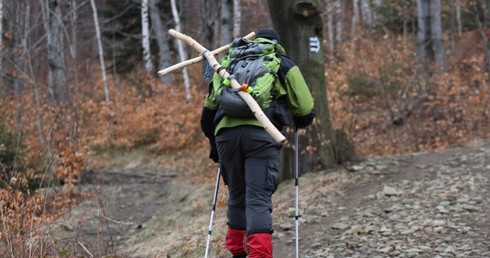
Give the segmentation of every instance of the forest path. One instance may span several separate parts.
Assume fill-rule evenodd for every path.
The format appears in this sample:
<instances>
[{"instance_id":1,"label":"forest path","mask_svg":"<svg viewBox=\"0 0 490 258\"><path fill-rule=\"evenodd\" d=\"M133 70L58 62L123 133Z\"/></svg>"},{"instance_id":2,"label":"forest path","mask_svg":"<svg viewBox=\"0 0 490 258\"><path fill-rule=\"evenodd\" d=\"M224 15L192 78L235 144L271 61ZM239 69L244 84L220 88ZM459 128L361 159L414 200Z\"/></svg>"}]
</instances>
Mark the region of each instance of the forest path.
<instances>
[{"instance_id":1,"label":"forest path","mask_svg":"<svg viewBox=\"0 0 490 258\"><path fill-rule=\"evenodd\" d=\"M300 257L490 257L490 142L485 142L466 147L454 148L432 153L417 153L412 155L369 158L351 168L354 172L345 172L334 175L300 177L300 189L304 189L300 204L303 215L300 220ZM294 220L289 216L279 216L279 224L274 235L274 257L295 257Z\"/></svg>"},{"instance_id":2,"label":"forest path","mask_svg":"<svg viewBox=\"0 0 490 258\"><path fill-rule=\"evenodd\" d=\"M340 167L333 170L305 174L299 179L300 199L300 257L324 257L328 258L359 257L490 257L490 141L483 141L466 146L428 153L417 153L401 156L370 157L359 163L346 168ZM62 225L50 229L68 252L84 256L102 257L107 255L121 257L203 257L205 246L214 185L214 180L195 182L181 175L141 169L136 166L120 167L94 171L90 182L81 186L82 190L93 193L92 198L86 198L78 206L74 206L52 225ZM274 257L295 257L294 224L294 181L290 180L282 183L273 197ZM212 237L210 257L231 257L224 245L226 226L226 192L221 184ZM216 171L210 171L206 177L214 177Z\"/></svg>"}]
</instances>

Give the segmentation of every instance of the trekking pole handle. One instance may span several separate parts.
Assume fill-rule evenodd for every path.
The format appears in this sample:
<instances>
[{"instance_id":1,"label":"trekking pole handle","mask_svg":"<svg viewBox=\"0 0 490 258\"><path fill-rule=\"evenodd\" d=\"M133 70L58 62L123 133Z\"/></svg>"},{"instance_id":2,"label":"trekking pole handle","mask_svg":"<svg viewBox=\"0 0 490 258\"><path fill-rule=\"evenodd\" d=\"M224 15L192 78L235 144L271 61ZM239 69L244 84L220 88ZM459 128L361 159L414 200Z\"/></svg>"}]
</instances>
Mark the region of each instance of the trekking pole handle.
<instances>
[{"instance_id":1,"label":"trekking pole handle","mask_svg":"<svg viewBox=\"0 0 490 258\"><path fill-rule=\"evenodd\" d=\"M232 88L239 90L237 93L246 103L249 106L255 117L261 124L264 128L274 139L277 143L286 144L286 138L272 123L267 117L263 111L253 97L248 93L240 90L242 87L238 81L230 78ZM221 77L225 79L229 79L230 75L225 69L221 69L220 70L221 66L214 56L212 52L208 50L201 45L195 40L189 36L176 31L170 28L169 34L174 37L185 42L194 48L199 52L206 58L210 65Z\"/></svg>"}]
</instances>

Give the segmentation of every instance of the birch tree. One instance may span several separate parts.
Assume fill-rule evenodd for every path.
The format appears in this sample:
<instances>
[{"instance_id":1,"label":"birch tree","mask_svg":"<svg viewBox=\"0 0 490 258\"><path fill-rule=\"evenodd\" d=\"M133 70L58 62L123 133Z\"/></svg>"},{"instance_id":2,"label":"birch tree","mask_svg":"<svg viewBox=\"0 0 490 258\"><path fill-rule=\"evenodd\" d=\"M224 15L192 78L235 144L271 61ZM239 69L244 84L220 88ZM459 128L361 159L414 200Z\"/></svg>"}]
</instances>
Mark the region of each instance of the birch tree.
<instances>
[{"instance_id":1,"label":"birch tree","mask_svg":"<svg viewBox=\"0 0 490 258\"><path fill-rule=\"evenodd\" d=\"M106 102L110 102L109 93L106 71L105 67L102 41L101 40L101 36L97 12L97 8L94 0L90 0L93 14L94 25L96 30L96 34L98 50L99 54L99 60L101 68L102 77L104 85L104 97Z\"/></svg>"},{"instance_id":2,"label":"birch tree","mask_svg":"<svg viewBox=\"0 0 490 258\"><path fill-rule=\"evenodd\" d=\"M161 13L157 5L158 0L149 0L149 9L151 22L153 26L152 30L155 35L156 40L158 45L159 55L158 70L161 70L172 65L171 60L170 51L168 43L168 35L166 27L163 24L162 18L160 14ZM172 82L172 78L170 74L162 77L162 81L167 84L169 84Z\"/></svg>"},{"instance_id":3,"label":"birch tree","mask_svg":"<svg viewBox=\"0 0 490 258\"><path fill-rule=\"evenodd\" d=\"M186 92L186 100L188 101L192 99L192 96L190 90L190 83L188 74L187 69L185 66L182 70L182 72L184 80L184 84ZM180 20L175 0L171 0L172 12L176 26L176 31L181 32ZM181 63L182 62L186 60L186 55L183 44L181 41L176 39L177 40L178 50Z\"/></svg>"},{"instance_id":4,"label":"birch tree","mask_svg":"<svg viewBox=\"0 0 490 258\"><path fill-rule=\"evenodd\" d=\"M320 14L320 5L319 1L310 1L310 5L305 5L299 0L268 0L269 8L274 25L281 37L281 43L285 48L287 53L298 66L311 90L315 103L315 110L318 120L313 125L306 129L305 136L301 136L302 142L301 148L305 148L307 144L315 151L309 152L304 152L300 150L302 162L300 168L302 172L309 171L330 166L336 163L335 158L333 131L330 120L330 116L327 97L325 76L324 53L322 44L323 38L323 23ZM293 168L294 153L289 150L284 150L284 162L282 168L282 178L290 178L293 174L292 169L287 171L288 168Z\"/></svg>"},{"instance_id":5,"label":"birch tree","mask_svg":"<svg viewBox=\"0 0 490 258\"><path fill-rule=\"evenodd\" d=\"M150 50L150 34L149 29L148 8L148 0L142 0L141 5L141 12L142 34L142 39L143 57L146 71L151 74L153 71L153 66L151 61Z\"/></svg>"}]
</instances>

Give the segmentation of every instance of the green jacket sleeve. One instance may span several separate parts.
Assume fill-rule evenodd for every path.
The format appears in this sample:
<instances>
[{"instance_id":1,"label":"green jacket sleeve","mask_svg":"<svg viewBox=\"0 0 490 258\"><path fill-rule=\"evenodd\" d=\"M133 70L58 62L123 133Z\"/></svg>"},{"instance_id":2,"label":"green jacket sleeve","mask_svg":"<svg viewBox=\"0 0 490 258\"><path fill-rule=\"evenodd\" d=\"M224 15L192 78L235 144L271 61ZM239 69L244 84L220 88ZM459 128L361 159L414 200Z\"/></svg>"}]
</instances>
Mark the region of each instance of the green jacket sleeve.
<instances>
[{"instance_id":1,"label":"green jacket sleeve","mask_svg":"<svg viewBox=\"0 0 490 258\"><path fill-rule=\"evenodd\" d=\"M312 112L314 107L314 103L313 98L307 85L298 67L299 66L294 66L286 73L285 80L285 84L284 86L287 93L287 97L288 108L294 117L299 117L306 116Z\"/></svg>"}]
</instances>

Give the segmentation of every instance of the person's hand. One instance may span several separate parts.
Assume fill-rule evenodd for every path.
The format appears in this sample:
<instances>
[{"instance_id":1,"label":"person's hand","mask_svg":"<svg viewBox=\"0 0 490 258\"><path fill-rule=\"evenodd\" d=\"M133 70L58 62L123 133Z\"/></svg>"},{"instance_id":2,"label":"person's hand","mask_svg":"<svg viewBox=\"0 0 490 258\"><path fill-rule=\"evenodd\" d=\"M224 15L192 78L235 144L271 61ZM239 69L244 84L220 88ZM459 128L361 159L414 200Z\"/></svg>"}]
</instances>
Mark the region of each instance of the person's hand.
<instances>
[{"instance_id":1,"label":"person's hand","mask_svg":"<svg viewBox=\"0 0 490 258\"><path fill-rule=\"evenodd\" d=\"M300 117L294 117L293 115L293 122L295 127L298 128L303 128L311 124L312 123L316 113L312 112L308 114L308 115Z\"/></svg>"},{"instance_id":2,"label":"person's hand","mask_svg":"<svg viewBox=\"0 0 490 258\"><path fill-rule=\"evenodd\" d=\"M219 161L219 157L217 149L215 144L211 144L211 150L210 148L209 158L213 160L216 163L220 162Z\"/></svg>"},{"instance_id":3,"label":"person's hand","mask_svg":"<svg viewBox=\"0 0 490 258\"><path fill-rule=\"evenodd\" d=\"M210 149L209 158L213 160L216 163L220 162L219 161L219 157L217 147L214 136L210 137L209 136Z\"/></svg>"}]
</instances>

